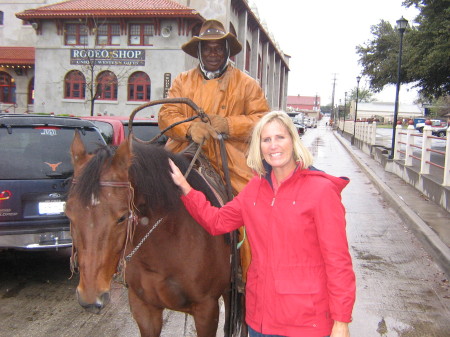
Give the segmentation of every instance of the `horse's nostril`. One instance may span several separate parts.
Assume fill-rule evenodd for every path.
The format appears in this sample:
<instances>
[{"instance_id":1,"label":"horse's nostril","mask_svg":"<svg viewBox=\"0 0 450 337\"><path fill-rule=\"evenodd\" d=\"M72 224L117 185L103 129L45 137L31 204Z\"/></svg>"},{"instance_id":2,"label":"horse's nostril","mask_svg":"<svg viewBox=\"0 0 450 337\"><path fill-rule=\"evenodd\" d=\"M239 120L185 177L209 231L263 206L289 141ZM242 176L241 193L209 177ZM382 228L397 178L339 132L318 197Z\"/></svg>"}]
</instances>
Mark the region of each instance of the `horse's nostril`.
<instances>
[{"instance_id":1,"label":"horse's nostril","mask_svg":"<svg viewBox=\"0 0 450 337\"><path fill-rule=\"evenodd\" d=\"M109 292L106 292L102 293L99 297L100 301L99 301L101 304L100 308L102 308L108 304L110 300L110 294Z\"/></svg>"}]
</instances>

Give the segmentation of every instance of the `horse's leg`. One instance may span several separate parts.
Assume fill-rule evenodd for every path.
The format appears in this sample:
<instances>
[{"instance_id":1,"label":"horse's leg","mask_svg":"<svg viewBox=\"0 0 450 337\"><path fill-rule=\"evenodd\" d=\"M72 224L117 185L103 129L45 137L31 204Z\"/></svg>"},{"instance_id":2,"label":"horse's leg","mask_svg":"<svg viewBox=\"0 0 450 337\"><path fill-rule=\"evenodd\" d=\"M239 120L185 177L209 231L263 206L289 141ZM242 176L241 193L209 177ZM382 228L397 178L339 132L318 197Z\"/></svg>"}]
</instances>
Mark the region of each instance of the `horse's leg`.
<instances>
[{"instance_id":1,"label":"horse's leg","mask_svg":"<svg viewBox=\"0 0 450 337\"><path fill-rule=\"evenodd\" d=\"M212 298L196 306L193 312L193 316L198 337L212 337L216 336L217 329L219 321L219 308L218 301Z\"/></svg>"},{"instance_id":2,"label":"horse's leg","mask_svg":"<svg viewBox=\"0 0 450 337\"><path fill-rule=\"evenodd\" d=\"M140 331L141 337L159 337L161 333L162 327L162 316L163 310L159 308L154 307L142 301L132 289L129 289L128 292L129 296L129 300L131 312L138 326Z\"/></svg>"}]
</instances>

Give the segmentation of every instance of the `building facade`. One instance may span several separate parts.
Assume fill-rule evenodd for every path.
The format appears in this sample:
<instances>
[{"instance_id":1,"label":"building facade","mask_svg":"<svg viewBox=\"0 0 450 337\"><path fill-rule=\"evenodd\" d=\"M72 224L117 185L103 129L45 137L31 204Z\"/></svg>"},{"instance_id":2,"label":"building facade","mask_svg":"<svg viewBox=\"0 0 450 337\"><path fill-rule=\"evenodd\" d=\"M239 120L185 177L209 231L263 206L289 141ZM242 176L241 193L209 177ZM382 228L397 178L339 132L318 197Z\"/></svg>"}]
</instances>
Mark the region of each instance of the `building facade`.
<instances>
[{"instance_id":1,"label":"building facade","mask_svg":"<svg viewBox=\"0 0 450 337\"><path fill-rule=\"evenodd\" d=\"M391 102L372 102L368 103L358 102L357 111L356 110L356 101L352 100L350 104L349 115L347 115L347 119L354 120L355 112L356 112L358 120L378 119L387 123L392 123L394 119L395 104ZM398 120L405 119L412 119L420 117L424 115L423 109L419 105L399 103L398 112Z\"/></svg>"},{"instance_id":2,"label":"building facade","mask_svg":"<svg viewBox=\"0 0 450 337\"><path fill-rule=\"evenodd\" d=\"M0 80L2 71L10 75L15 84L15 112L55 113L81 116L97 114L112 115L129 115L133 109L146 102L164 98L173 79L180 73L195 66L198 61L183 52L180 46L196 34L205 19L218 19L237 36L243 47L242 51L232 59L236 66L258 80L273 108L282 109L286 107L287 84L289 67L289 56L282 53L245 0L235 0L215 1L216 7L209 0L185 1L159 0L98 0L90 2L78 0L69 0L53 4L41 1L23 3L18 7L12 4L0 7L8 18L14 11L17 30L25 32L30 37L13 41L5 41L4 48L11 51L13 47L25 47L34 52L34 62L27 71L27 75L19 86L19 75L2 65L2 55L0 50ZM147 113L156 116L159 106L148 108ZM5 23L3 29L11 29Z\"/></svg>"},{"instance_id":3,"label":"building facade","mask_svg":"<svg viewBox=\"0 0 450 337\"><path fill-rule=\"evenodd\" d=\"M28 22L17 18L15 14L30 8L33 8L47 4L50 1L40 0L35 1L25 0L17 0L13 1L0 1L0 112L27 112L33 109L34 101L34 81L35 59L35 46L37 39L36 33L32 25Z\"/></svg>"},{"instance_id":4,"label":"building facade","mask_svg":"<svg viewBox=\"0 0 450 337\"><path fill-rule=\"evenodd\" d=\"M321 117L321 103L320 96L302 96L298 95L296 96L287 96L287 109L293 112L297 112L302 113L308 116L313 117L320 121Z\"/></svg>"}]
</instances>

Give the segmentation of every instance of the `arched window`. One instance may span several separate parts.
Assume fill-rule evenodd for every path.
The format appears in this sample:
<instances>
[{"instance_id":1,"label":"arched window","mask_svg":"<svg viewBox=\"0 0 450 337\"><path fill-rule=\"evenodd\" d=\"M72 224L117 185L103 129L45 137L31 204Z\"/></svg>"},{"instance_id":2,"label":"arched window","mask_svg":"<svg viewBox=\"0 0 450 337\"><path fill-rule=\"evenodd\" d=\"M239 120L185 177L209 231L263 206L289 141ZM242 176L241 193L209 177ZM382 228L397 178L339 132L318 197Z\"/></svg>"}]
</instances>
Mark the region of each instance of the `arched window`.
<instances>
[{"instance_id":1,"label":"arched window","mask_svg":"<svg viewBox=\"0 0 450 337\"><path fill-rule=\"evenodd\" d=\"M34 104L34 76L30 81L28 85L28 98L27 102L29 105Z\"/></svg>"},{"instance_id":2,"label":"arched window","mask_svg":"<svg viewBox=\"0 0 450 337\"><path fill-rule=\"evenodd\" d=\"M128 86L128 101L150 101L151 82L149 77L146 73L142 72L135 72L129 77Z\"/></svg>"},{"instance_id":3,"label":"arched window","mask_svg":"<svg viewBox=\"0 0 450 337\"><path fill-rule=\"evenodd\" d=\"M64 98L73 99L85 99L85 91L86 83L84 75L78 70L73 70L66 74L65 79Z\"/></svg>"},{"instance_id":4,"label":"arched window","mask_svg":"<svg viewBox=\"0 0 450 337\"><path fill-rule=\"evenodd\" d=\"M110 71L103 71L98 75L97 80L97 88L95 97L99 100L117 100L117 93L118 83L116 75Z\"/></svg>"},{"instance_id":5,"label":"arched window","mask_svg":"<svg viewBox=\"0 0 450 337\"><path fill-rule=\"evenodd\" d=\"M3 103L15 103L16 98L15 96L15 92L16 88L14 78L11 77L8 73L4 72L0 72L0 102Z\"/></svg>"},{"instance_id":6,"label":"arched window","mask_svg":"<svg viewBox=\"0 0 450 337\"><path fill-rule=\"evenodd\" d=\"M232 33L237 39L237 34L235 29L232 23L230 21L229 28L229 32ZM236 56L232 56L231 58L230 56L230 60L234 62L236 62Z\"/></svg>"}]
</instances>

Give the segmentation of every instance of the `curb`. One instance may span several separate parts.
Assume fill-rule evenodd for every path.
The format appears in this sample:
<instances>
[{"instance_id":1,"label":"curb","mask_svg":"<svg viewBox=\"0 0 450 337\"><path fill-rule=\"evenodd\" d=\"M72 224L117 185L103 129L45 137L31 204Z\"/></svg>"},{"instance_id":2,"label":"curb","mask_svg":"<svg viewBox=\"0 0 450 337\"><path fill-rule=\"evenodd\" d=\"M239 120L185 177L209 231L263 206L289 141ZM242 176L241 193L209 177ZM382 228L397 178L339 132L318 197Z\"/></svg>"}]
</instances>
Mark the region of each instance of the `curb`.
<instances>
[{"instance_id":1,"label":"curb","mask_svg":"<svg viewBox=\"0 0 450 337\"><path fill-rule=\"evenodd\" d=\"M405 220L407 224L428 251L437 261L437 262L448 276L450 276L450 248L444 244L437 234L403 201L399 195L398 195L384 182L356 155L351 146L344 141L340 136L333 132L335 136L344 147L357 164L366 174L386 201L390 203L401 218Z\"/></svg>"}]
</instances>

